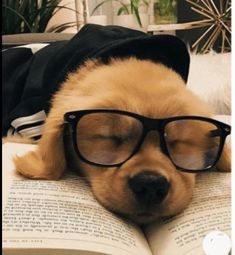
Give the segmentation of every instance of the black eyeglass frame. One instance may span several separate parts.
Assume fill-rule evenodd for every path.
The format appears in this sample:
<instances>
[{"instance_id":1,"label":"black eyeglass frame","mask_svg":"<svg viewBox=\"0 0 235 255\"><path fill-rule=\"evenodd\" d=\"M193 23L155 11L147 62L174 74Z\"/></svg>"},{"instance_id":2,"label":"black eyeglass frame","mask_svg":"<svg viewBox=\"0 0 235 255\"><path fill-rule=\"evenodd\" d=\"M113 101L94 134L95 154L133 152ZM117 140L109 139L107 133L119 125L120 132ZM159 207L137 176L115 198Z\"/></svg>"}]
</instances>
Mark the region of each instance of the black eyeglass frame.
<instances>
[{"instance_id":1,"label":"black eyeglass frame","mask_svg":"<svg viewBox=\"0 0 235 255\"><path fill-rule=\"evenodd\" d=\"M76 111L66 112L64 116L64 125L69 125L72 130L73 146L76 153L79 158L85 162L89 164L101 167L119 167L127 161L137 153L141 147L145 138L150 131L158 131L160 139L160 147L163 153L168 156L171 161L176 168L182 171L194 173L208 171L215 166L219 159L221 155L225 142L226 138L231 132L231 126L222 122L206 117L190 115L169 117L170 118L155 119L147 117L134 113L126 111L114 109L89 109L87 110L80 110ZM93 162L85 158L79 150L76 140L77 140L77 124L80 119L84 116L93 113L112 113L132 117L136 119L141 122L142 126L142 134L140 138L132 152L128 158L123 161L119 163L111 164L102 164ZM180 120L198 120L208 122L214 124L220 131L220 143L217 155L217 157L212 165L210 165L204 169L192 170L183 168L175 164L167 148L167 144L164 137L164 129L167 124L173 121Z\"/></svg>"}]
</instances>

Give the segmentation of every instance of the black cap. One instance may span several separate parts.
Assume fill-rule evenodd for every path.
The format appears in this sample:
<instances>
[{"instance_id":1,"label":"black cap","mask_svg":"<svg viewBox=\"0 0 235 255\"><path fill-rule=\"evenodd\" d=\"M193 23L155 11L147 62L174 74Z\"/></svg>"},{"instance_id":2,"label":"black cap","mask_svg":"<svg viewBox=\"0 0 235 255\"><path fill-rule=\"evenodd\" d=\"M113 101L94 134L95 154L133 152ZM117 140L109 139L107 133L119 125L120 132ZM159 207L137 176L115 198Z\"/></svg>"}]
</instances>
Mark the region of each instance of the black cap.
<instances>
[{"instance_id":1,"label":"black cap","mask_svg":"<svg viewBox=\"0 0 235 255\"><path fill-rule=\"evenodd\" d=\"M150 35L143 32L119 26L104 26L92 24L86 24L80 31L57 52L52 60L48 63L46 75L44 78L47 94L52 95L58 87L58 84L64 80L68 73L74 70L84 63L88 59L98 58L102 63L108 63L111 58L125 58L133 56L139 59L150 60L157 63L161 63L172 69L181 76L184 81L187 82L190 60L186 45L178 37L170 35Z\"/></svg>"}]
</instances>

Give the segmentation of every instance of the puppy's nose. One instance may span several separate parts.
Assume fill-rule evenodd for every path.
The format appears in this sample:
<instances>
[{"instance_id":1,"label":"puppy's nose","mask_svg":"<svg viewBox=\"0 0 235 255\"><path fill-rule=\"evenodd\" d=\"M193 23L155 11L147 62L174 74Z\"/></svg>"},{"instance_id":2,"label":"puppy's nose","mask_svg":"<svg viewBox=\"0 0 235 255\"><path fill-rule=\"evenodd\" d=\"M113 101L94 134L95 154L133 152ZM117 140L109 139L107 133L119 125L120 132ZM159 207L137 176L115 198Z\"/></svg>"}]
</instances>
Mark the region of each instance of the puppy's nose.
<instances>
[{"instance_id":1,"label":"puppy's nose","mask_svg":"<svg viewBox=\"0 0 235 255\"><path fill-rule=\"evenodd\" d=\"M170 186L170 184L167 179L163 176L158 174L152 173L148 173L144 172L146 173L140 173L134 176L128 180L128 183L130 188L133 192L134 193L137 200L141 205L148 207L155 204L160 204L164 199L168 193Z\"/></svg>"}]
</instances>

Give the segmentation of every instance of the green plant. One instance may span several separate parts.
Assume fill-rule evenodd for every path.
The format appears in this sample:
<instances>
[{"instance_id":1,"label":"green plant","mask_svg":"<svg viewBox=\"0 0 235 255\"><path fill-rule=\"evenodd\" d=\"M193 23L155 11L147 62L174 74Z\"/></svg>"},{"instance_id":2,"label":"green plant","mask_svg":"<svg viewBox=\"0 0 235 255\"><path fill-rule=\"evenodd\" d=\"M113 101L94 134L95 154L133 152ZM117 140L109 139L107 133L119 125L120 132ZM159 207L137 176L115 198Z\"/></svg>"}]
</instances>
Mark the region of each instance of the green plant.
<instances>
[{"instance_id":1,"label":"green plant","mask_svg":"<svg viewBox=\"0 0 235 255\"><path fill-rule=\"evenodd\" d=\"M62 0L2 0L2 33L5 34L28 33L53 32L60 32L68 28L76 25L75 22L68 22L48 28L47 27L50 20L59 10L63 9L67 9L71 10L76 11L72 9L60 4Z\"/></svg>"},{"instance_id":2,"label":"green plant","mask_svg":"<svg viewBox=\"0 0 235 255\"><path fill-rule=\"evenodd\" d=\"M155 23L157 24L172 23L176 23L177 21L177 1L175 0L155 0L154 5L153 4L154 11Z\"/></svg>"},{"instance_id":3,"label":"green plant","mask_svg":"<svg viewBox=\"0 0 235 255\"><path fill-rule=\"evenodd\" d=\"M126 14L132 14L135 16L140 27L142 27L142 24L140 16L139 9L141 5L142 4L143 4L148 7L149 5L149 0L129 0L127 4L125 3L121 0L105 0L101 2L93 9L91 15L95 14L93 13L104 4L107 2L114 1L118 2L121 5L117 12L117 15ZM127 2L126 0L125 2Z\"/></svg>"}]
</instances>

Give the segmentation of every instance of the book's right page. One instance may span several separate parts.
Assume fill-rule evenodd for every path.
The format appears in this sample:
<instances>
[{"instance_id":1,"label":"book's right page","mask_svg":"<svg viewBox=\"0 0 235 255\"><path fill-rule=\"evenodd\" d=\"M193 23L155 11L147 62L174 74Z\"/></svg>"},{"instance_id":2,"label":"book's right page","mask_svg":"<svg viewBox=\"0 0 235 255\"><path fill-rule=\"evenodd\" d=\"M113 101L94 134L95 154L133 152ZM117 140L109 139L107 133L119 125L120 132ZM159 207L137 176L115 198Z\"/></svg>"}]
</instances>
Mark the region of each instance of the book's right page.
<instances>
[{"instance_id":1,"label":"book's right page","mask_svg":"<svg viewBox=\"0 0 235 255\"><path fill-rule=\"evenodd\" d=\"M223 231L229 236L231 236L231 173L222 173L214 172L212 173L205 173L197 176L193 199L191 203L185 211L179 215L172 218L163 220L150 225L145 229L146 235L153 253L153 255L167 255L171 254L186 255L204 255L202 245L205 235L211 231L216 230Z\"/></svg>"}]
</instances>

